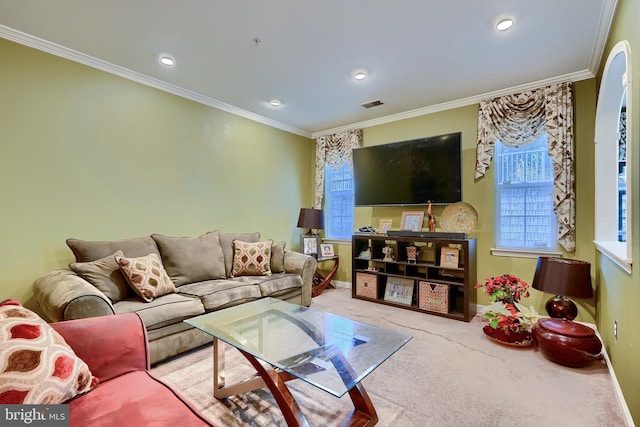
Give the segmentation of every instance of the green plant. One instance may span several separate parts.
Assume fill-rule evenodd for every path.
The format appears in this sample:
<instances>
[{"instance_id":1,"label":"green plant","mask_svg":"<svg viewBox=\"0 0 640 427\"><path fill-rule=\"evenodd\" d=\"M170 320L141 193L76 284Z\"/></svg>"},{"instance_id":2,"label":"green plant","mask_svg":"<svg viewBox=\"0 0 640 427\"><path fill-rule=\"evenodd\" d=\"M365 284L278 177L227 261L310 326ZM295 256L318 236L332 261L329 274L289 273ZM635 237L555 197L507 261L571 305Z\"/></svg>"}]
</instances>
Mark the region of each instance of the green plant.
<instances>
[{"instance_id":1,"label":"green plant","mask_svg":"<svg viewBox=\"0 0 640 427\"><path fill-rule=\"evenodd\" d=\"M489 319L489 324L492 328L504 330L505 334L523 332L531 332L537 320L541 317L533 307L534 306L527 307L519 303L505 303L501 301L494 301L480 312Z\"/></svg>"}]
</instances>

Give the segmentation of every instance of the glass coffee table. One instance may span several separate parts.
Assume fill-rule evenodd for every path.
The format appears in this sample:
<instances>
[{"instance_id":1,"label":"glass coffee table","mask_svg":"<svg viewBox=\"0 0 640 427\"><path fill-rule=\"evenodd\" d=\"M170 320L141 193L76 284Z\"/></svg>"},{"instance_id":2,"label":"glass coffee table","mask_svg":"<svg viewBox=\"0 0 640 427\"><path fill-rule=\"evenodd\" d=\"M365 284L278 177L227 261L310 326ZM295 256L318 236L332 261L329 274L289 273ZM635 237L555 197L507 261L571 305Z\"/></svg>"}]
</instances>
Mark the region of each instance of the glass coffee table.
<instances>
[{"instance_id":1,"label":"glass coffee table","mask_svg":"<svg viewBox=\"0 0 640 427\"><path fill-rule=\"evenodd\" d=\"M213 365L214 396L219 399L261 388L269 387L289 426L308 426L305 418L285 383L293 379L300 379L321 389L339 398L348 392L354 405L354 411L350 413L343 425L375 425L378 419L375 409L360 381L408 342L411 336L272 298L266 298L191 318L185 322L212 336L214 348ZM225 385L224 356L224 346L219 340L239 350L258 372L254 377L233 385Z\"/></svg>"}]
</instances>

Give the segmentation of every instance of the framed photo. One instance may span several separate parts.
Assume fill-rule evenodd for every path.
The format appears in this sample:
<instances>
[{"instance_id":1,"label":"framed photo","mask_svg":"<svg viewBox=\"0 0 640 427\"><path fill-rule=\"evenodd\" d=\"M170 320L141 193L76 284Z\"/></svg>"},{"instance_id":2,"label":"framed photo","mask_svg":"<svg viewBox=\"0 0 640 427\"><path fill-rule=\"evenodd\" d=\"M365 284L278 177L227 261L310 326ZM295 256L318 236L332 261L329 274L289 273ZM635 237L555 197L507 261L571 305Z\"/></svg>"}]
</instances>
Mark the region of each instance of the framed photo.
<instances>
[{"instance_id":1,"label":"framed photo","mask_svg":"<svg viewBox=\"0 0 640 427\"><path fill-rule=\"evenodd\" d=\"M386 234L389 229L391 229L392 225L392 219L380 219L379 222L379 226L378 228L380 233Z\"/></svg>"},{"instance_id":2,"label":"framed photo","mask_svg":"<svg viewBox=\"0 0 640 427\"><path fill-rule=\"evenodd\" d=\"M372 252L371 251L371 247L369 246L365 246L361 251L358 257L358 258L365 259L371 259Z\"/></svg>"},{"instance_id":3,"label":"framed photo","mask_svg":"<svg viewBox=\"0 0 640 427\"><path fill-rule=\"evenodd\" d=\"M440 267L447 268L459 268L459 249L456 248L446 247L441 248L441 252Z\"/></svg>"},{"instance_id":4,"label":"framed photo","mask_svg":"<svg viewBox=\"0 0 640 427\"><path fill-rule=\"evenodd\" d=\"M424 212L422 211L410 212L406 211L402 213L401 230L417 231L421 231L424 217Z\"/></svg>"},{"instance_id":5,"label":"framed photo","mask_svg":"<svg viewBox=\"0 0 640 427\"><path fill-rule=\"evenodd\" d=\"M306 255L310 255L316 257L318 256L318 252L320 247L320 240L319 236L315 235L301 235L301 244L302 252Z\"/></svg>"},{"instance_id":6,"label":"framed photo","mask_svg":"<svg viewBox=\"0 0 640 427\"><path fill-rule=\"evenodd\" d=\"M322 244L320 245L321 249L321 256L326 257L334 256L334 248L332 244Z\"/></svg>"},{"instance_id":7,"label":"framed photo","mask_svg":"<svg viewBox=\"0 0 640 427\"><path fill-rule=\"evenodd\" d=\"M386 288L384 296L384 300L387 301L399 303L411 306L413 298L414 280L404 278L392 277L387 278Z\"/></svg>"}]
</instances>

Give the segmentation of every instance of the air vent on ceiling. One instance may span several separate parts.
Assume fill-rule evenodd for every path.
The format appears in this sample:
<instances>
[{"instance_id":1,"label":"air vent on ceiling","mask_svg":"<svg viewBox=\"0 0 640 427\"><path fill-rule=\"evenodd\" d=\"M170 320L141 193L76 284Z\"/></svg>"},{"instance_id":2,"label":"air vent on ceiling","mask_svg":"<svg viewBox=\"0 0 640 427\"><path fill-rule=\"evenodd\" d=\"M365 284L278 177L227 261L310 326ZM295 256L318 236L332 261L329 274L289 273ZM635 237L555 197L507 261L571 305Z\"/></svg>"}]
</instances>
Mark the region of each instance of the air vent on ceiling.
<instances>
[{"instance_id":1,"label":"air vent on ceiling","mask_svg":"<svg viewBox=\"0 0 640 427\"><path fill-rule=\"evenodd\" d=\"M383 102L380 100L376 100L361 104L364 108L370 108L378 106L383 105Z\"/></svg>"}]
</instances>

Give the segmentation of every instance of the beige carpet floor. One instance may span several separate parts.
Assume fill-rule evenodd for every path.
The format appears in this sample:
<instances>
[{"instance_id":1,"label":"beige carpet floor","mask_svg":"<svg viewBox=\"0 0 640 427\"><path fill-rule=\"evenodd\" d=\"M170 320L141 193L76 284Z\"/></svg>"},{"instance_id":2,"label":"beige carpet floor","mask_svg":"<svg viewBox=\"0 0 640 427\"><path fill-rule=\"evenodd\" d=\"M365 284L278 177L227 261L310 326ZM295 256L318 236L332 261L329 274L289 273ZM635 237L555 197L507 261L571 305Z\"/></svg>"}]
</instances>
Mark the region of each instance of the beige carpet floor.
<instances>
[{"instance_id":1,"label":"beige carpet floor","mask_svg":"<svg viewBox=\"0 0 640 427\"><path fill-rule=\"evenodd\" d=\"M483 321L480 316L468 323L353 299L349 289L330 289L314 299L311 308L329 312L412 335L413 339L362 381L377 410L380 426L423 427L427 426L446 427L474 426L503 427L522 426L609 427L626 426L624 414L614 393L614 386L604 361L579 369L567 368L548 361L535 347L521 349L500 345L488 340L482 332ZM190 400L210 419L222 426L285 426L274 400L268 390L258 390L219 401L213 398L211 345L153 367L152 372ZM287 383L311 426L336 426L352 408L348 395L338 399L299 380ZM226 354L228 384L251 374L251 367L235 349L229 349Z\"/></svg>"}]
</instances>

